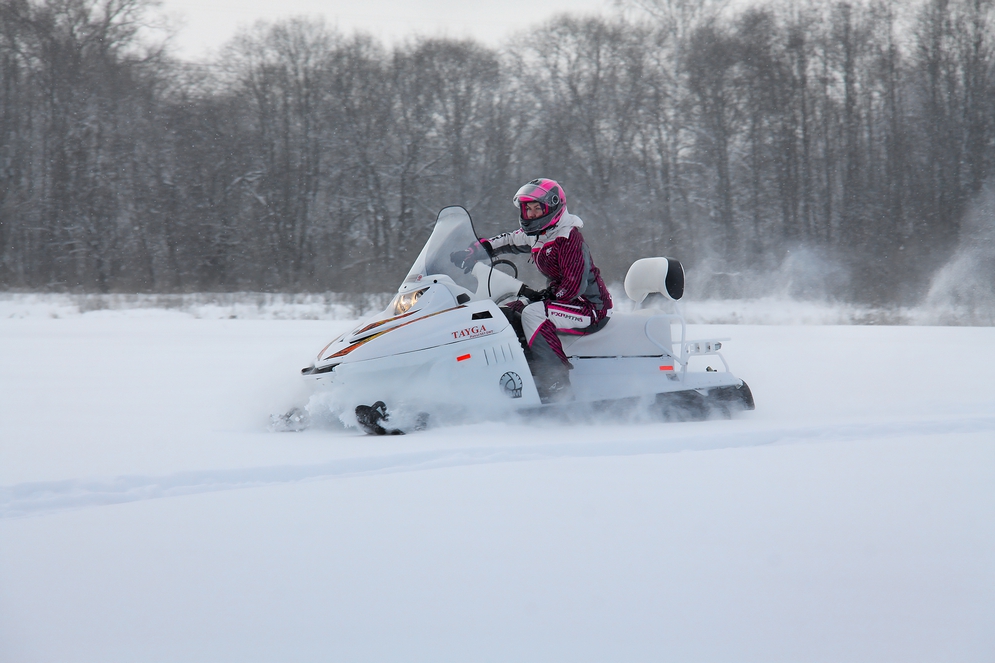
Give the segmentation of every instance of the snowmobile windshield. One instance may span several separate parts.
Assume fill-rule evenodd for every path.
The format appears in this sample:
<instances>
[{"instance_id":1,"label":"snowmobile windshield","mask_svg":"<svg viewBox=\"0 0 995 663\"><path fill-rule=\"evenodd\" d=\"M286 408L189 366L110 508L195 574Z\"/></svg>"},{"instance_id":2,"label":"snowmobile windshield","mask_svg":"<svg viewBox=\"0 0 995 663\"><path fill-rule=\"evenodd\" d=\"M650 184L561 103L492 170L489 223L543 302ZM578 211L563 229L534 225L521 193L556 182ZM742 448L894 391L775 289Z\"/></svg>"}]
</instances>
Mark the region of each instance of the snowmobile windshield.
<instances>
[{"instance_id":1,"label":"snowmobile windshield","mask_svg":"<svg viewBox=\"0 0 995 663\"><path fill-rule=\"evenodd\" d=\"M429 238L405 279L404 283L417 282L430 275L441 274L448 276L458 285L472 291L477 290L477 280L472 273L465 273L450 260L450 254L456 251L461 251L478 241L469 214L461 207L454 206L443 209L440 213L435 227Z\"/></svg>"}]
</instances>

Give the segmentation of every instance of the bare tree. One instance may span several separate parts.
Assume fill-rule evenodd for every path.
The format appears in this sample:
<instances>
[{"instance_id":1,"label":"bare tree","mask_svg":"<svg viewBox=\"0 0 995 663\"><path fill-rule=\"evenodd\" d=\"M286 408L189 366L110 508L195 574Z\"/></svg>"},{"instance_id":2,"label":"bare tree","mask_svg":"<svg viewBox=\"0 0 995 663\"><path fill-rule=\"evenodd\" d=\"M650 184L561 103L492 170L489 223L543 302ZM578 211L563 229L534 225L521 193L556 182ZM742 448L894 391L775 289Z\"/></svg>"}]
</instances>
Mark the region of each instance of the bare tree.
<instances>
[{"instance_id":1,"label":"bare tree","mask_svg":"<svg viewBox=\"0 0 995 663\"><path fill-rule=\"evenodd\" d=\"M467 205L482 233L495 232L512 221L509 194L525 179L543 175L563 180L571 209L589 220L588 237L609 280L620 279L637 245L641 251L676 254L729 295L745 274L780 269L800 247L842 265L834 295L879 301L913 297L958 243L963 210L991 176L995 153L995 11L992 0L859 0L754 6L697 0L624 0L615 18L557 18L495 51L469 41L419 39L391 49L365 36L346 38L307 18L258 25L238 36L216 62L178 63L141 39L146 0L9 0L0 5L0 286L94 290L306 289L391 289L423 241L440 206Z\"/></svg>"}]
</instances>

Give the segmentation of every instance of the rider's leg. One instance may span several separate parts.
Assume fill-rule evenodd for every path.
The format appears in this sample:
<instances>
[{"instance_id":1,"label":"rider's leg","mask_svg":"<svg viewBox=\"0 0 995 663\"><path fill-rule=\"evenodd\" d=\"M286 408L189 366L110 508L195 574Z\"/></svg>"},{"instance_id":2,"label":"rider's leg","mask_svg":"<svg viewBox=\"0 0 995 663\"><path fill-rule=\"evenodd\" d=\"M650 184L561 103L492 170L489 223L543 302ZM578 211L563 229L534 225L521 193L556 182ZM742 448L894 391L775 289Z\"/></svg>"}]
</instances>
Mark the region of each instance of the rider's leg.
<instances>
[{"instance_id":1,"label":"rider's leg","mask_svg":"<svg viewBox=\"0 0 995 663\"><path fill-rule=\"evenodd\" d=\"M565 355L560 340L556 334L556 327L546 316L546 305L542 302L536 302L525 307L521 315L522 326L528 346L532 354L529 364L541 398L544 403L556 400L569 388L569 370L572 366Z\"/></svg>"},{"instance_id":2,"label":"rider's leg","mask_svg":"<svg viewBox=\"0 0 995 663\"><path fill-rule=\"evenodd\" d=\"M502 305L500 309L507 319L515 331L527 359L531 361L531 350L528 344L523 327L522 320L522 311L525 305L522 302L514 301L507 304Z\"/></svg>"}]
</instances>

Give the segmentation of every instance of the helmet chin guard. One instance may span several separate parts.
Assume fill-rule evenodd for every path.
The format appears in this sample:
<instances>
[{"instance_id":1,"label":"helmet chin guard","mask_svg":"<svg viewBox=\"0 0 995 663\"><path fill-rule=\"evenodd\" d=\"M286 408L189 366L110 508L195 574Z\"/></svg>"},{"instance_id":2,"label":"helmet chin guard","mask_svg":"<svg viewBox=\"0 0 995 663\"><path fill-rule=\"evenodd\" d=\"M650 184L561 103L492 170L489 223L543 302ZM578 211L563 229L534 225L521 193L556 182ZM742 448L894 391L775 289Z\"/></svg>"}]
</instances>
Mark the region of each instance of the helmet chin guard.
<instances>
[{"instance_id":1,"label":"helmet chin guard","mask_svg":"<svg viewBox=\"0 0 995 663\"><path fill-rule=\"evenodd\" d=\"M555 180L540 178L531 181L521 187L513 198L513 202L519 210L521 228L528 235L535 236L540 234L555 225L560 219L565 211L566 201L562 187ZM542 215L536 218L528 219L526 211L528 203L539 203L542 207Z\"/></svg>"}]
</instances>

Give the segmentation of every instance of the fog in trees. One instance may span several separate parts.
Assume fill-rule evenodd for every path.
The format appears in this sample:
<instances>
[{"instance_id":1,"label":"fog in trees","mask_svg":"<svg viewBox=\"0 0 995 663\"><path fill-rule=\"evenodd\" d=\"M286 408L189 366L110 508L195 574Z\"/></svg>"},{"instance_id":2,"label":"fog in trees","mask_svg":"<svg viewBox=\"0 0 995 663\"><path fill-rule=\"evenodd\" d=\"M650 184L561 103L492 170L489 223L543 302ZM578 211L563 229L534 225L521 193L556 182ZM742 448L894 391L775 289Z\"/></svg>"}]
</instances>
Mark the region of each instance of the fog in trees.
<instances>
[{"instance_id":1,"label":"fog in trees","mask_svg":"<svg viewBox=\"0 0 995 663\"><path fill-rule=\"evenodd\" d=\"M527 29L496 50L471 41L414 38L392 49L363 35L344 35L309 17L256 25L236 36L212 62L182 63L144 36L151 8L147 0L7 0L0 5L0 289L94 292L285 291L387 291L396 287L444 205L463 204L483 235L516 227L511 194L526 180L544 175L561 181L609 282L620 282L631 260L648 255L673 255L687 264L695 296L782 294L884 304L915 302L929 291L984 224L995 156L995 9L993 0L883 0L736 4L733 9L705 0L630 0L608 18L562 17Z\"/></svg>"}]
</instances>

